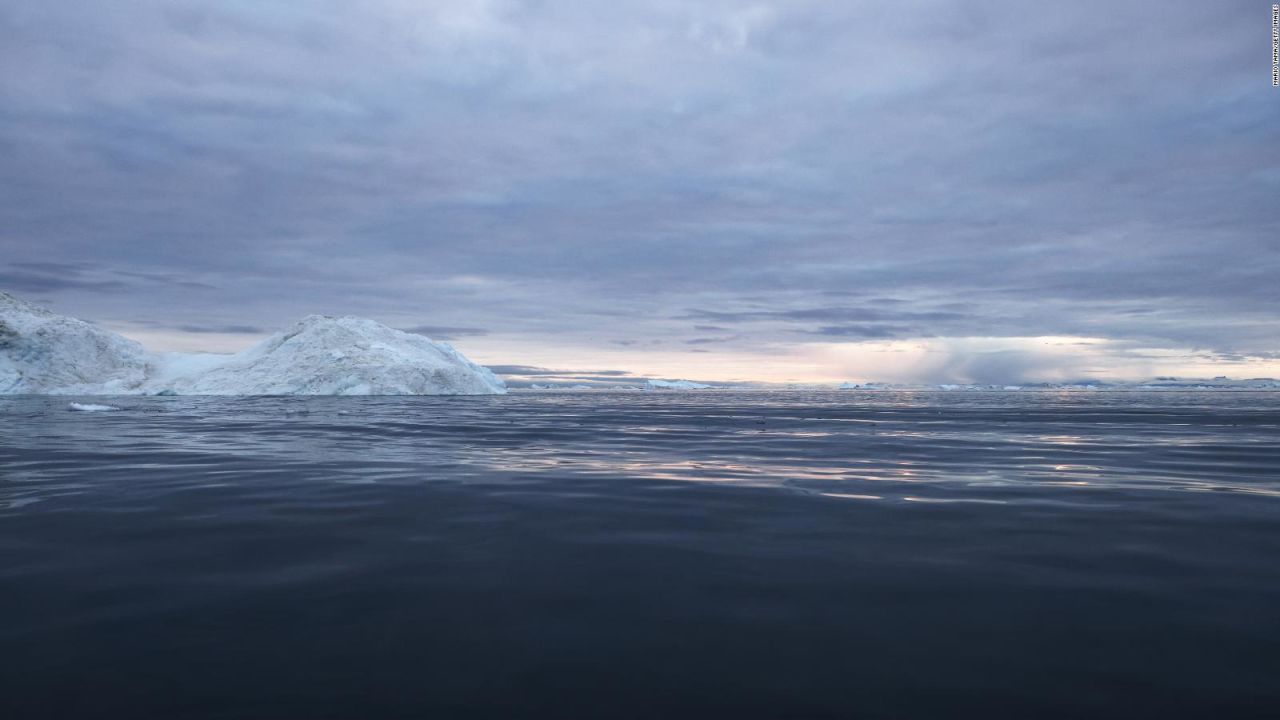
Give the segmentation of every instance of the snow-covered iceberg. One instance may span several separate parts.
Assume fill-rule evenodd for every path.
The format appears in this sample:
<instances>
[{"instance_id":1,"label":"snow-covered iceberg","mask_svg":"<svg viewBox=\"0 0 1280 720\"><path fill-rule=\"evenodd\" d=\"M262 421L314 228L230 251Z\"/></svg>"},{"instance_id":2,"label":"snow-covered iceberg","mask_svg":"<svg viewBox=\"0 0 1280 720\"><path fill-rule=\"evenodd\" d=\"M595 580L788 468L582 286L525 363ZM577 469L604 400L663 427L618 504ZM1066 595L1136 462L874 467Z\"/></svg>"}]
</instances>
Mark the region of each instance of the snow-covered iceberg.
<instances>
[{"instance_id":1,"label":"snow-covered iceberg","mask_svg":"<svg viewBox=\"0 0 1280 720\"><path fill-rule=\"evenodd\" d=\"M154 358L138 343L86 322L54 313L0 291L0 394L125 394L142 392L145 382L154 369Z\"/></svg>"},{"instance_id":2,"label":"snow-covered iceberg","mask_svg":"<svg viewBox=\"0 0 1280 720\"><path fill-rule=\"evenodd\" d=\"M0 292L0 394L333 395L415 394L425 395L504 394L506 385L489 370L470 361L450 345L394 329L364 318L310 316L255 346L234 355L151 354L138 343L91 324L54 313Z\"/></svg>"},{"instance_id":3,"label":"snow-covered iceberg","mask_svg":"<svg viewBox=\"0 0 1280 720\"><path fill-rule=\"evenodd\" d=\"M698 383L687 380L676 380L672 381L662 380L647 380L644 387L645 390L679 390L702 389L708 389L712 386L706 384Z\"/></svg>"},{"instance_id":4,"label":"snow-covered iceberg","mask_svg":"<svg viewBox=\"0 0 1280 720\"><path fill-rule=\"evenodd\" d=\"M505 392L505 384L489 370L470 361L450 345L394 329L365 318L312 316L213 367L201 368L188 377L173 371L162 389L185 395L430 395L498 394ZM183 365L189 358L176 358Z\"/></svg>"}]
</instances>

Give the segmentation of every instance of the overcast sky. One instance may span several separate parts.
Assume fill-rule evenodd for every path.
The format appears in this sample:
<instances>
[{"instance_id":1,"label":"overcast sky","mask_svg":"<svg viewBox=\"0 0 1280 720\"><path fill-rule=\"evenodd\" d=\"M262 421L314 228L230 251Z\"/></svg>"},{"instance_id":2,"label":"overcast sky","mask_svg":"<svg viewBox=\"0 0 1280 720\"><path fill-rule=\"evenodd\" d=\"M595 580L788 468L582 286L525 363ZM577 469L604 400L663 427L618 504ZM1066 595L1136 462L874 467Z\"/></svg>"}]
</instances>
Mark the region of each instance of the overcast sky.
<instances>
[{"instance_id":1,"label":"overcast sky","mask_svg":"<svg viewBox=\"0 0 1280 720\"><path fill-rule=\"evenodd\" d=\"M308 313L357 314L450 341L479 362L593 376L647 375L709 379L999 382L1170 374L1280 376L1280 90L1270 86L1270 3L1249 0L1133 2L764 2L367 0L356 2L9 0L0 14L0 288L123 332L157 349L236 350Z\"/></svg>"}]
</instances>

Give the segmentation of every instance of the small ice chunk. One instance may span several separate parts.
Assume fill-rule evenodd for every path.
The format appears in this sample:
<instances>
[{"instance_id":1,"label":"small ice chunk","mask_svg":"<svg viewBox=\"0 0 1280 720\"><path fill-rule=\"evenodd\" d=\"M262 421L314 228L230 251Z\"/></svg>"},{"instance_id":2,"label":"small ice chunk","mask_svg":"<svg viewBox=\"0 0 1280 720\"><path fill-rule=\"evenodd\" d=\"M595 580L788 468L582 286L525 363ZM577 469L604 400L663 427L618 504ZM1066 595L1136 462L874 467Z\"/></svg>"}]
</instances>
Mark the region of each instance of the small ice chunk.
<instances>
[{"instance_id":1,"label":"small ice chunk","mask_svg":"<svg viewBox=\"0 0 1280 720\"><path fill-rule=\"evenodd\" d=\"M116 406L108 405L86 403L85 404L73 402L68 405L67 410L81 412L94 412L117 411L122 409Z\"/></svg>"}]
</instances>

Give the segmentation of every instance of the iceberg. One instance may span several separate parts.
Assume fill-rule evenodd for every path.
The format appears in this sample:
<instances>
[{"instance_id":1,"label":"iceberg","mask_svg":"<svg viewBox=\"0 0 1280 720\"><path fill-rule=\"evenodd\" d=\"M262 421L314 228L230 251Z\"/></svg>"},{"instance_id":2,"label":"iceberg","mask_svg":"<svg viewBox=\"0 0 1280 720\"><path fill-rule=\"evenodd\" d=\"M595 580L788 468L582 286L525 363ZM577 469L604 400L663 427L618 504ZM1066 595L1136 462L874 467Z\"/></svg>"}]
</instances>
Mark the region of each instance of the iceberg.
<instances>
[{"instance_id":1,"label":"iceberg","mask_svg":"<svg viewBox=\"0 0 1280 720\"><path fill-rule=\"evenodd\" d=\"M662 380L647 380L644 387L645 390L680 390L703 389L710 389L710 385L684 380L676 380L672 381Z\"/></svg>"},{"instance_id":2,"label":"iceberg","mask_svg":"<svg viewBox=\"0 0 1280 720\"><path fill-rule=\"evenodd\" d=\"M503 382L489 370L472 362L448 344L394 329L365 318L313 315L214 366L203 368L187 376L175 371L166 388L182 395L454 395L499 394L506 391Z\"/></svg>"},{"instance_id":3,"label":"iceberg","mask_svg":"<svg viewBox=\"0 0 1280 720\"><path fill-rule=\"evenodd\" d=\"M0 291L0 394L126 394L142 392L146 379L154 370L154 358L138 343L86 322L54 313Z\"/></svg>"},{"instance_id":4,"label":"iceberg","mask_svg":"<svg viewBox=\"0 0 1280 720\"><path fill-rule=\"evenodd\" d=\"M312 316L246 350L233 355L176 353L152 354L136 342L82 321L62 316L0 292L0 394L62 394L91 395L144 394L175 395L461 395L506 393L505 384L491 371L470 361L451 345L394 329L365 318Z\"/></svg>"}]
</instances>

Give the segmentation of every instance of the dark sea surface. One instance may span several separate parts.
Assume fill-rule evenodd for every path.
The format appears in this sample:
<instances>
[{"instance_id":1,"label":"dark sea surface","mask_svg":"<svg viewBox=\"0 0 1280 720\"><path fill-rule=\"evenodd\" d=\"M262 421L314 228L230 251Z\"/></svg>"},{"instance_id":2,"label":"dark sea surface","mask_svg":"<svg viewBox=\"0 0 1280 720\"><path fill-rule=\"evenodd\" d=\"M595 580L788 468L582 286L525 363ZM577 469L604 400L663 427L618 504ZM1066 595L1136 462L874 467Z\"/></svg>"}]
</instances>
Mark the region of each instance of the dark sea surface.
<instances>
[{"instance_id":1,"label":"dark sea surface","mask_svg":"<svg viewBox=\"0 0 1280 720\"><path fill-rule=\"evenodd\" d=\"M1280 717L1280 393L1080 392L531 392L473 398L0 398L0 718L550 718ZM72 401L116 404L116 412L69 412Z\"/></svg>"}]
</instances>

